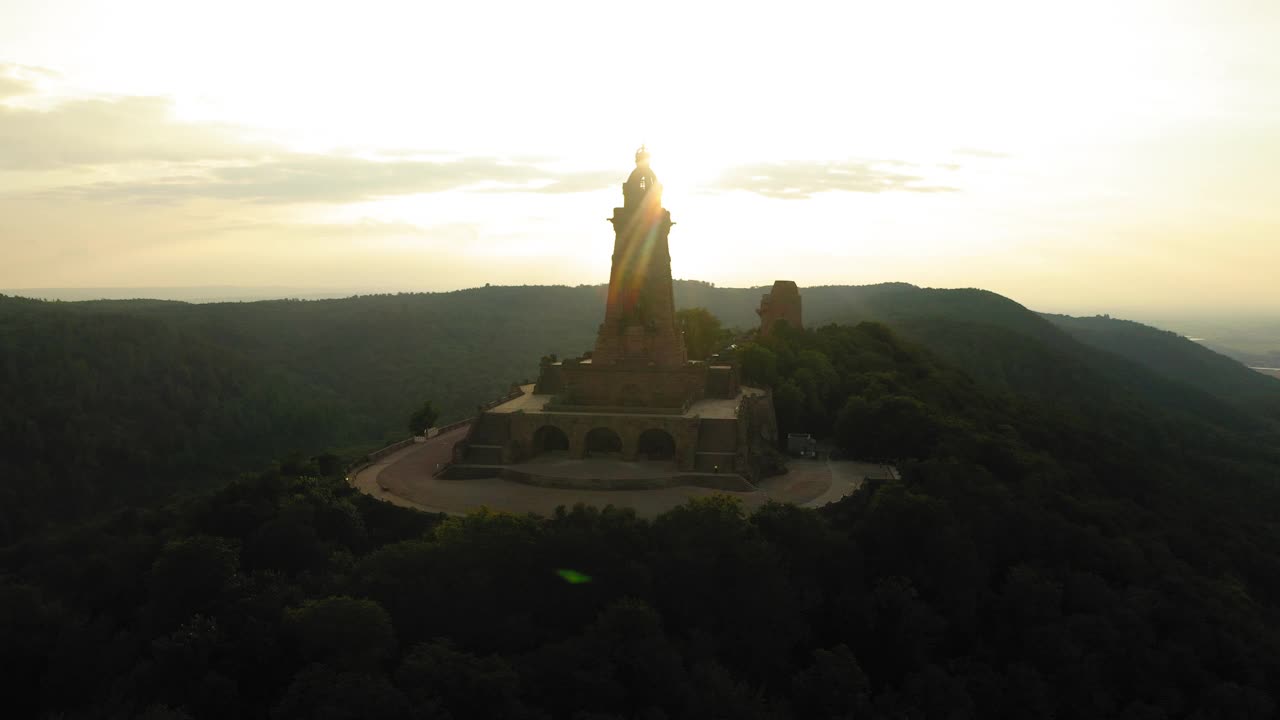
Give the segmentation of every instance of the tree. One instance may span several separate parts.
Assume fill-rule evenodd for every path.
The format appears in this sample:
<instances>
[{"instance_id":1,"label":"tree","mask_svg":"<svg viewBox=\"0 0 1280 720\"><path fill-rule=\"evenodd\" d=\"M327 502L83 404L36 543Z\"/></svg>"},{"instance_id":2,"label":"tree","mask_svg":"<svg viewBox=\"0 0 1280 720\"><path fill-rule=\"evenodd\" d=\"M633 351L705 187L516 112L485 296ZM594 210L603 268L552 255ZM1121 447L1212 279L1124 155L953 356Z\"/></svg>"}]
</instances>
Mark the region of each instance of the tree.
<instances>
[{"instance_id":1,"label":"tree","mask_svg":"<svg viewBox=\"0 0 1280 720\"><path fill-rule=\"evenodd\" d=\"M357 718L375 720L410 720L414 715L405 696L383 675L363 672L339 671L325 665L313 664L299 671L270 715L274 718L286 719L301 718L322 718L326 720L353 720Z\"/></svg>"},{"instance_id":2,"label":"tree","mask_svg":"<svg viewBox=\"0 0 1280 720\"><path fill-rule=\"evenodd\" d=\"M421 716L430 717L433 711L442 717L512 717L523 713L519 698L519 676L504 659L498 656L481 657L457 650L445 639L417 645L405 658L396 674L396 681Z\"/></svg>"},{"instance_id":3,"label":"tree","mask_svg":"<svg viewBox=\"0 0 1280 720\"><path fill-rule=\"evenodd\" d=\"M430 428L434 426L439 414L434 408L431 401L426 401L419 409L412 414L409 420L409 428L414 435L422 435Z\"/></svg>"},{"instance_id":4,"label":"tree","mask_svg":"<svg viewBox=\"0 0 1280 720\"><path fill-rule=\"evenodd\" d=\"M194 536L170 541L164 547L152 566L149 580L151 609L155 620L162 625L175 626L195 613L209 612L232 585L238 571L238 557L235 549L226 539L204 536Z\"/></svg>"},{"instance_id":5,"label":"tree","mask_svg":"<svg viewBox=\"0 0 1280 720\"><path fill-rule=\"evenodd\" d=\"M705 360L729 340L729 333L722 328L720 320L706 309L701 307L677 310L676 320L683 333L689 360Z\"/></svg>"},{"instance_id":6,"label":"tree","mask_svg":"<svg viewBox=\"0 0 1280 720\"><path fill-rule=\"evenodd\" d=\"M773 387L778 380L778 364L776 354L769 348L759 344L751 343L741 348L738 352L743 381L766 387Z\"/></svg>"},{"instance_id":7,"label":"tree","mask_svg":"<svg viewBox=\"0 0 1280 720\"><path fill-rule=\"evenodd\" d=\"M805 394L794 381L788 379L780 382L774 392L774 401L780 432L784 433L811 430L803 421L803 408L805 404Z\"/></svg>"},{"instance_id":8,"label":"tree","mask_svg":"<svg viewBox=\"0 0 1280 720\"><path fill-rule=\"evenodd\" d=\"M868 714L870 689L868 680L853 654L846 645L841 644L830 650L816 649L813 655L813 664L806 670L794 676L792 682L797 711L802 717L844 718L856 717Z\"/></svg>"},{"instance_id":9,"label":"tree","mask_svg":"<svg viewBox=\"0 0 1280 720\"><path fill-rule=\"evenodd\" d=\"M942 432L942 426L930 408L914 398L892 395L871 402L855 394L849 398L839 414L836 424L836 434L842 447L856 457L872 459L897 459L926 457L937 445Z\"/></svg>"},{"instance_id":10,"label":"tree","mask_svg":"<svg viewBox=\"0 0 1280 720\"><path fill-rule=\"evenodd\" d=\"M287 610L285 616L286 627L293 633L306 659L340 669L365 670L374 668L395 651L396 638L390 617L376 601L339 596L309 601L299 608Z\"/></svg>"},{"instance_id":11,"label":"tree","mask_svg":"<svg viewBox=\"0 0 1280 720\"><path fill-rule=\"evenodd\" d=\"M276 570L292 575L309 570L314 571L324 567L328 554L314 527L292 518L277 518L262 525L246 542L243 553L244 564L251 570Z\"/></svg>"}]
</instances>

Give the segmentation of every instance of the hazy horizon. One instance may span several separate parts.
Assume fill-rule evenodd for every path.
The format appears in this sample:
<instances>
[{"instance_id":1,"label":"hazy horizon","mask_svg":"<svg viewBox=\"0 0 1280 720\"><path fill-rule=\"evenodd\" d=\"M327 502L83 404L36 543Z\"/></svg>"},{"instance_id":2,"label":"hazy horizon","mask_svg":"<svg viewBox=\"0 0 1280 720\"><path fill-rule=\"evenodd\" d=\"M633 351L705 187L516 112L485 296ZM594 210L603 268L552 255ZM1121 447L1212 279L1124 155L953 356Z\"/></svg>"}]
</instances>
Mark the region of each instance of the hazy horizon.
<instances>
[{"instance_id":1,"label":"hazy horizon","mask_svg":"<svg viewBox=\"0 0 1280 720\"><path fill-rule=\"evenodd\" d=\"M577 2L559 7L488 3L429 6L371 2L347 10L308 3L186 5L17 0L7 6L0 41L0 286L12 288L211 287L433 291L485 285L597 284L607 281L612 232L606 221L639 144L647 143L677 227L670 234L674 275L749 288L789 277L803 286L901 281L924 287L980 287L1046 313L1131 315L1264 313L1280 305L1273 275L1280 264L1280 60L1271 42L1280 32L1280 5L1253 1L1083 2L1056 11L1003 0L851 7L846 3L795 3L784 14L738 3L728 15L715 6L646 3L644 12Z\"/></svg>"},{"instance_id":2,"label":"hazy horizon","mask_svg":"<svg viewBox=\"0 0 1280 720\"><path fill-rule=\"evenodd\" d=\"M407 293L444 293L479 289L484 285L430 289L406 287L321 287L287 286L194 285L190 286L123 286L36 288L0 288L0 294L31 299L71 302L102 300L160 300L192 303L251 302L286 299L311 300L341 299L356 296ZM1235 308L1206 308L1194 306L1159 308L1097 306L1066 307L1037 307L1010 297L1035 312L1077 316L1106 315L1191 334L1200 330L1184 330L1179 327L1202 328L1202 323L1260 323L1277 326L1277 343L1280 343L1280 309L1271 307ZM588 282L572 284L527 283L526 286L607 286L607 278L601 282ZM721 289L768 289L770 283L748 286L712 284ZM709 282L694 278L677 278L677 282ZM831 283L831 285L852 285L848 283ZM801 289L814 286L800 285Z\"/></svg>"}]
</instances>

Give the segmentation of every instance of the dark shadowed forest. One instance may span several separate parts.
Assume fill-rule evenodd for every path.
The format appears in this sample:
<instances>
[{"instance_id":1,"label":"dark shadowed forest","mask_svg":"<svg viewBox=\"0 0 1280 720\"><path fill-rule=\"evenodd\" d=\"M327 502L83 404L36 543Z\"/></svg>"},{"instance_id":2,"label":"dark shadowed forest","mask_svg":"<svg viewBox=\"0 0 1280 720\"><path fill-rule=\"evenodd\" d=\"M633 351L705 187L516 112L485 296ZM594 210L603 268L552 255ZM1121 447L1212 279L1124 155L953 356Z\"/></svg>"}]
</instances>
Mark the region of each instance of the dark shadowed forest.
<instances>
[{"instance_id":1,"label":"dark shadowed forest","mask_svg":"<svg viewBox=\"0 0 1280 720\"><path fill-rule=\"evenodd\" d=\"M772 388L782 429L815 432L848 456L895 461L903 478L871 484L820 512L773 504L749 516L727 498L694 502L650 521L613 508L569 508L547 519L490 513L448 519L393 507L353 492L341 478L347 459L403 428L410 414L431 398L446 422L533 370L540 354L586 349L595 322L579 299L596 288L487 288L461 293L213 306L145 302L56 304L0 299L5 547L0 552L0 674L17 717L284 718L849 718L856 717L1261 718L1274 716L1280 677L1280 442L1275 421L1280 385L1174 336L1105 319L1046 318L982 291L934 291L897 285L805 290L806 324L736 348L747 381ZM759 293L685 284L680 305L707 307L729 326L746 326Z\"/></svg>"}]
</instances>

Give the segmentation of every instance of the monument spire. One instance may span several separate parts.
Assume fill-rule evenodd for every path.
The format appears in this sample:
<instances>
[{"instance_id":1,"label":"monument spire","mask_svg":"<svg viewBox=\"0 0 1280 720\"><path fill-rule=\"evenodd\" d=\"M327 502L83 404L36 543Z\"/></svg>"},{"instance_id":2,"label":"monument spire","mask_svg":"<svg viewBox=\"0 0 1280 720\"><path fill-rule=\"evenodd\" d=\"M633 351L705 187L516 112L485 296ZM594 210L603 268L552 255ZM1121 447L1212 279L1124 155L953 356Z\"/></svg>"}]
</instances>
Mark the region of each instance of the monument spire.
<instances>
[{"instance_id":1,"label":"monument spire","mask_svg":"<svg viewBox=\"0 0 1280 720\"><path fill-rule=\"evenodd\" d=\"M636 477L630 461L671 462L673 472L739 473L756 479L773 454L764 449L777 437L771 398L764 390L741 387L733 355L689 362L675 314L668 236L672 223L670 213L661 206L661 186L643 145L635 152L635 168L622 186L623 202L611 216L615 236L605 312L592 354L579 357L543 357L537 383L499 405L483 410L462 443L459 457L473 466L519 463L545 453L563 453L574 459L623 460L623 465L607 465L600 475L560 477L557 470L534 470L527 477L548 478L553 486L631 487L651 481L653 465L646 464L643 477Z\"/></svg>"},{"instance_id":2,"label":"monument spire","mask_svg":"<svg viewBox=\"0 0 1280 720\"><path fill-rule=\"evenodd\" d=\"M661 186L650 164L650 153L643 144L635 153L635 168L623 185L623 206L615 208L611 221L614 227L615 238L605 320L600 327L593 357L593 364L639 364L672 367L682 366L686 360L684 344L675 321L668 235L672 223L669 212L661 207Z\"/></svg>"}]
</instances>

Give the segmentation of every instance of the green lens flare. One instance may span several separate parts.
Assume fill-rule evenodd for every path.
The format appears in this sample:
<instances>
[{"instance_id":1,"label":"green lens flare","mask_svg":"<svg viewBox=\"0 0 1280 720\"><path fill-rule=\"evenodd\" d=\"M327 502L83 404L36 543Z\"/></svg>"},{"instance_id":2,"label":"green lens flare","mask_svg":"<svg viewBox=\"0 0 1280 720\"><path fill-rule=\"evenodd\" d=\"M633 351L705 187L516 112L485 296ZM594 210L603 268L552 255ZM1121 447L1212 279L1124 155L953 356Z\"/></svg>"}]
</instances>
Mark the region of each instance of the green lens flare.
<instances>
[{"instance_id":1,"label":"green lens flare","mask_svg":"<svg viewBox=\"0 0 1280 720\"><path fill-rule=\"evenodd\" d=\"M563 579L570 584L579 584L591 582L591 577L578 571L567 569L560 569L555 572Z\"/></svg>"}]
</instances>

